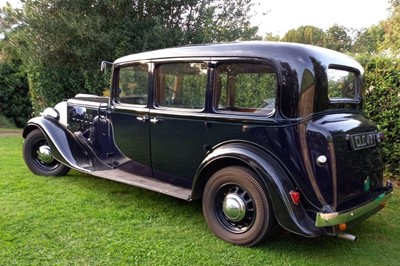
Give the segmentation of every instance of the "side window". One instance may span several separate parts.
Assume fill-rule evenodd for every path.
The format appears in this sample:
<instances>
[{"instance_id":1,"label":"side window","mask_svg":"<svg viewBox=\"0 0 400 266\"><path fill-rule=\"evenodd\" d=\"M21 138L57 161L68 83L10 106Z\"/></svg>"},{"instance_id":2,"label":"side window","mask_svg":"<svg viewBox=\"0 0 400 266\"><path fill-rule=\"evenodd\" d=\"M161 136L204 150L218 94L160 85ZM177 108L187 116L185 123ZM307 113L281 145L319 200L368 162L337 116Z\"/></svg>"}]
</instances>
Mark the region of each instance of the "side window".
<instances>
[{"instance_id":1,"label":"side window","mask_svg":"<svg viewBox=\"0 0 400 266\"><path fill-rule=\"evenodd\" d=\"M330 68L327 70L328 82L328 96L331 101L340 100L356 100L357 96L357 87L358 83L356 81L356 74L345 70L334 69Z\"/></svg>"},{"instance_id":2,"label":"side window","mask_svg":"<svg viewBox=\"0 0 400 266\"><path fill-rule=\"evenodd\" d=\"M155 102L156 106L161 107L193 109L203 109L205 104L205 94L207 83L207 63L188 63L171 63L159 65L156 70L156 89Z\"/></svg>"},{"instance_id":3,"label":"side window","mask_svg":"<svg viewBox=\"0 0 400 266\"><path fill-rule=\"evenodd\" d=\"M147 105L148 85L148 64L138 64L130 66L126 67L119 68L119 79L117 91L117 95L120 103L143 105Z\"/></svg>"},{"instance_id":4,"label":"side window","mask_svg":"<svg viewBox=\"0 0 400 266\"><path fill-rule=\"evenodd\" d=\"M225 63L217 66L214 100L214 104L219 112L238 112L259 115L269 114L273 112L275 107L275 98L277 87L277 77L273 68L267 64L255 63Z\"/></svg>"}]
</instances>

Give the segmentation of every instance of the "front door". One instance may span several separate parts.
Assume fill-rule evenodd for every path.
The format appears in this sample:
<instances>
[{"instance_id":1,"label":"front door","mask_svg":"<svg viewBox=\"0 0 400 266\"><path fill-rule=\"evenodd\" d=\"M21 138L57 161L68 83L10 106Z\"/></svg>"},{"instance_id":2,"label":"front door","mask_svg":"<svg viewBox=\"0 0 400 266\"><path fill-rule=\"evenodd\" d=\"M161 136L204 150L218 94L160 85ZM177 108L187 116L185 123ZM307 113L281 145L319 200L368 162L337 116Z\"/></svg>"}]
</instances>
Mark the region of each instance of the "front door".
<instances>
[{"instance_id":1,"label":"front door","mask_svg":"<svg viewBox=\"0 0 400 266\"><path fill-rule=\"evenodd\" d=\"M155 83L154 108L150 110L151 140L151 153L154 178L185 187L191 187L191 185L197 169L204 157L206 152L207 136L207 115L205 111L205 104L207 84L207 76L208 70L206 61L187 61L183 62L175 62L160 64L156 64L155 73Z\"/></svg>"},{"instance_id":2,"label":"front door","mask_svg":"<svg viewBox=\"0 0 400 266\"><path fill-rule=\"evenodd\" d=\"M114 82L113 100L111 104L111 120L115 142L118 148L130 161L126 162L118 167L122 170L138 175L143 176L152 177L150 153L150 139L149 135L150 129L150 124L148 120L149 109L148 106L148 87L149 82L148 73L148 64L138 63L114 69L116 78Z\"/></svg>"}]
</instances>

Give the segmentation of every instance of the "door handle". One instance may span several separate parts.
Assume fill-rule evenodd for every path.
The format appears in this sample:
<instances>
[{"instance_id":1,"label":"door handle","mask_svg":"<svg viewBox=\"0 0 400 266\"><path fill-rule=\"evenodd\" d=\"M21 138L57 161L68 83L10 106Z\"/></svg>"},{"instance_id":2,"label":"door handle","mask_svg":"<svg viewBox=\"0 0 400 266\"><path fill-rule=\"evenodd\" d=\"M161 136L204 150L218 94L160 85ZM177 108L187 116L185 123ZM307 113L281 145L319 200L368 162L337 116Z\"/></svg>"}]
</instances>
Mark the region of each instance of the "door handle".
<instances>
[{"instance_id":1,"label":"door handle","mask_svg":"<svg viewBox=\"0 0 400 266\"><path fill-rule=\"evenodd\" d=\"M155 124L163 121L160 119L156 119L158 118L154 117L150 119L150 122Z\"/></svg>"},{"instance_id":2,"label":"door handle","mask_svg":"<svg viewBox=\"0 0 400 266\"><path fill-rule=\"evenodd\" d=\"M147 116L143 116L141 117L137 117L137 121L138 120L144 123L148 120L148 117Z\"/></svg>"}]
</instances>

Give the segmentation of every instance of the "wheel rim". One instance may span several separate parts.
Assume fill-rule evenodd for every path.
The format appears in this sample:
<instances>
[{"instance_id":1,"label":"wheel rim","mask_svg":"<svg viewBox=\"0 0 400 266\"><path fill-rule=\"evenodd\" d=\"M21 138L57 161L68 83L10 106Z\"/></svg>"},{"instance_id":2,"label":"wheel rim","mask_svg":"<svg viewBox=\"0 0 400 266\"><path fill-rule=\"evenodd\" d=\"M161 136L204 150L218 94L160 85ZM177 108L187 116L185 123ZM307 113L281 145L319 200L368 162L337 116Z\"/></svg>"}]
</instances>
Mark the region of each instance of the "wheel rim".
<instances>
[{"instance_id":1,"label":"wheel rim","mask_svg":"<svg viewBox=\"0 0 400 266\"><path fill-rule=\"evenodd\" d=\"M55 169L59 166L59 162L55 160L47 143L46 139L39 139L33 144L32 149L32 155L33 161L37 167L38 167L43 170L47 171L51 171Z\"/></svg>"},{"instance_id":2,"label":"wheel rim","mask_svg":"<svg viewBox=\"0 0 400 266\"><path fill-rule=\"evenodd\" d=\"M250 194L243 188L236 184L226 184L220 188L216 194L215 209L216 215L222 226L227 230L233 233L243 233L249 230L255 221L256 213L254 202Z\"/></svg>"}]
</instances>

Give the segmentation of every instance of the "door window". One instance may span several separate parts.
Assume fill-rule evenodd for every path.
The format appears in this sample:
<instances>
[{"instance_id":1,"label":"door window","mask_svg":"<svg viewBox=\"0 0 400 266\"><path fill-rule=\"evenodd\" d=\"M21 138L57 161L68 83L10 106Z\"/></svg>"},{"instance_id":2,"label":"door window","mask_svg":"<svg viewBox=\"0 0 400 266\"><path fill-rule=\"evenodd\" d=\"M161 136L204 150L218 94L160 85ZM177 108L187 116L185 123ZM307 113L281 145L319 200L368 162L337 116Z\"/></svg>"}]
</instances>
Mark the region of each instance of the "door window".
<instances>
[{"instance_id":1,"label":"door window","mask_svg":"<svg viewBox=\"0 0 400 266\"><path fill-rule=\"evenodd\" d=\"M156 89L155 103L157 107L177 108L188 109L192 110L196 109L200 110L204 108L205 102L205 94L207 83L207 63L191 63L185 62L183 63L171 63L159 65L157 68Z\"/></svg>"},{"instance_id":2,"label":"door window","mask_svg":"<svg viewBox=\"0 0 400 266\"><path fill-rule=\"evenodd\" d=\"M275 98L277 87L277 77L275 71L269 65L257 63L224 63L217 66L214 104L219 112L238 112L246 114L250 114L261 115L270 114L274 111L275 105Z\"/></svg>"},{"instance_id":3,"label":"door window","mask_svg":"<svg viewBox=\"0 0 400 266\"><path fill-rule=\"evenodd\" d=\"M147 104L148 86L148 64L138 64L136 65L132 65L127 67L123 67L119 69L119 74L118 87L116 93L118 99L120 103L132 104L145 106Z\"/></svg>"}]
</instances>

